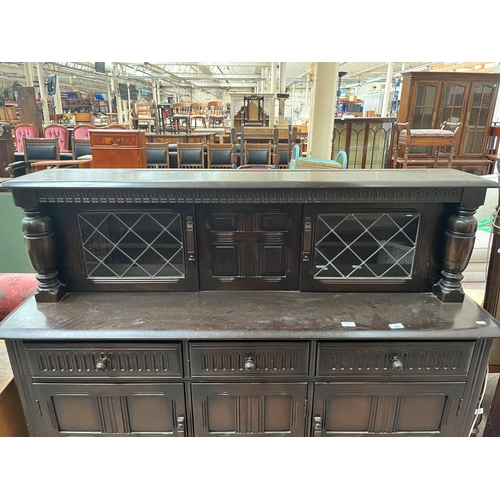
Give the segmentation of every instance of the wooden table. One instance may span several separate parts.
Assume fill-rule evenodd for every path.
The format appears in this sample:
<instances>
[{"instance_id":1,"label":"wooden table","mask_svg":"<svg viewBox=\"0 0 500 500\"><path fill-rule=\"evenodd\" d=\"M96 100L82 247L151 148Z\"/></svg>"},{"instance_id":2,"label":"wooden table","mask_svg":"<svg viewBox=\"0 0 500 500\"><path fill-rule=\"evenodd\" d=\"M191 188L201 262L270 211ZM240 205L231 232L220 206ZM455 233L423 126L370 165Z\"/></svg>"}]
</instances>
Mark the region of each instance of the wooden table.
<instances>
[{"instance_id":1,"label":"wooden table","mask_svg":"<svg viewBox=\"0 0 500 500\"><path fill-rule=\"evenodd\" d=\"M44 170L48 167L53 166L62 167L72 165L76 165L80 168L91 168L92 164L92 158L88 159L64 160L53 160L41 161L35 162L31 164L35 169L35 171L39 171Z\"/></svg>"}]
</instances>

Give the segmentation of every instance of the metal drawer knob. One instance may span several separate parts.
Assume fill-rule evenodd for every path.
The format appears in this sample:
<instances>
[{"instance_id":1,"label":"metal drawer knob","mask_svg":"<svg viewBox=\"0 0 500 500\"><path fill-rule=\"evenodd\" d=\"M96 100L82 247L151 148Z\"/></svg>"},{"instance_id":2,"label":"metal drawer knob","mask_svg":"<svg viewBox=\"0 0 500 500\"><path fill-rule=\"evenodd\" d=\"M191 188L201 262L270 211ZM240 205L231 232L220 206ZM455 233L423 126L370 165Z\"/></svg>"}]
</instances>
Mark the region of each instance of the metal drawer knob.
<instances>
[{"instance_id":1,"label":"metal drawer knob","mask_svg":"<svg viewBox=\"0 0 500 500\"><path fill-rule=\"evenodd\" d=\"M248 356L245 362L244 369L247 371L253 371L255 368L255 364L251 356Z\"/></svg>"},{"instance_id":2,"label":"metal drawer knob","mask_svg":"<svg viewBox=\"0 0 500 500\"><path fill-rule=\"evenodd\" d=\"M96 371L103 372L107 370L108 368L109 359L107 355L105 353L101 353L97 362L96 363L95 367Z\"/></svg>"},{"instance_id":3,"label":"metal drawer knob","mask_svg":"<svg viewBox=\"0 0 500 500\"><path fill-rule=\"evenodd\" d=\"M399 371L403 370L403 363L396 357L394 357L392 361L392 369L398 371Z\"/></svg>"}]
</instances>

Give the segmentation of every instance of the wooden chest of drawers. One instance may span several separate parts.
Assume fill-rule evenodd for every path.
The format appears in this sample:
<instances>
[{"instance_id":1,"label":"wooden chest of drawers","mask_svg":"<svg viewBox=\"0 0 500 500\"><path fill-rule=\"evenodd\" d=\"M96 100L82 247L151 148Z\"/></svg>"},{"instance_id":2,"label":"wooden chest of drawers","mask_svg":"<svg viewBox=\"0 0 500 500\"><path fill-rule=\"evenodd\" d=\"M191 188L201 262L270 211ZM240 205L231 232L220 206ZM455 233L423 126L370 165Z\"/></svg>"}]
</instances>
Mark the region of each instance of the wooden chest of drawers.
<instances>
[{"instance_id":1,"label":"wooden chest of drawers","mask_svg":"<svg viewBox=\"0 0 500 500\"><path fill-rule=\"evenodd\" d=\"M146 145L146 139L144 131L132 130L90 130L90 141L93 163L93 168L147 168Z\"/></svg>"}]
</instances>

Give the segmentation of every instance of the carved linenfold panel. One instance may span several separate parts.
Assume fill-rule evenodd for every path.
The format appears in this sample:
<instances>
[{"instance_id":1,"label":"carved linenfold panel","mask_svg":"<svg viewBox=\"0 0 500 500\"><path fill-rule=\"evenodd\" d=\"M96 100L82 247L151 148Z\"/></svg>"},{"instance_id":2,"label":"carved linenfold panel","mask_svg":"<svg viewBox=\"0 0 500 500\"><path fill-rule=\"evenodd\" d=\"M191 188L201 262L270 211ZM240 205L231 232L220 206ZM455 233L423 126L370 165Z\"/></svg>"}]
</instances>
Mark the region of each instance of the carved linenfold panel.
<instances>
[{"instance_id":1,"label":"carved linenfold panel","mask_svg":"<svg viewBox=\"0 0 500 500\"><path fill-rule=\"evenodd\" d=\"M28 361L35 377L69 377L122 375L120 376L148 374L148 376L173 376L178 377L182 376L180 353L180 346L175 346L164 349L121 349L117 351L105 346L95 349L81 349L75 348L69 349L59 348L55 349L34 347L29 346L27 350ZM104 364L97 364L104 359Z\"/></svg>"},{"instance_id":2,"label":"carved linenfold panel","mask_svg":"<svg viewBox=\"0 0 500 500\"><path fill-rule=\"evenodd\" d=\"M184 434L175 432L178 420L185 415L184 388L182 383L150 384L97 384L55 383L51 380L50 383L35 383L35 390L44 410L42 417L45 421L46 435L50 436L71 435L153 435L173 437Z\"/></svg>"},{"instance_id":3,"label":"carved linenfold panel","mask_svg":"<svg viewBox=\"0 0 500 500\"><path fill-rule=\"evenodd\" d=\"M214 383L192 383L194 414L194 436L265 435L296 436L303 435L304 421L304 414L300 412L306 395L307 383L281 384L257 383L224 384Z\"/></svg>"},{"instance_id":4,"label":"carved linenfold panel","mask_svg":"<svg viewBox=\"0 0 500 500\"><path fill-rule=\"evenodd\" d=\"M296 346L291 345L281 348L267 347L253 343L246 344L244 348L236 347L232 344L220 345L195 343L191 345L191 370L193 375L206 376L217 376L222 377L236 374L240 376L251 377L260 376L307 375L308 369L308 343L302 343Z\"/></svg>"},{"instance_id":5,"label":"carved linenfold panel","mask_svg":"<svg viewBox=\"0 0 500 500\"><path fill-rule=\"evenodd\" d=\"M419 345L406 344L392 347L388 346L377 346L363 345L354 347L336 346L321 344L319 350L318 375L342 375L351 373L370 372L374 374L385 372L394 372L400 375L422 374L439 372L444 374L457 375L465 375L468 369L473 347L471 342L457 342L450 345L441 344L435 345L431 343Z\"/></svg>"},{"instance_id":6,"label":"carved linenfold panel","mask_svg":"<svg viewBox=\"0 0 500 500\"><path fill-rule=\"evenodd\" d=\"M390 434L405 436L448 436L453 435L453 427L460 398L464 392L465 382L455 382L439 384L411 382L385 383L376 382L370 383L317 383L315 388L314 415L322 415L323 429L323 436Z\"/></svg>"},{"instance_id":7,"label":"carved linenfold panel","mask_svg":"<svg viewBox=\"0 0 500 500\"><path fill-rule=\"evenodd\" d=\"M315 190L302 189L292 190L222 190L218 191L186 190L161 190L153 191L136 189L128 191L112 190L60 190L39 189L38 198L40 203L110 203L115 204L206 203L236 204L247 203L384 203L428 203L432 202L453 203L461 201L462 191L458 189L437 188L433 189L362 189L321 189Z\"/></svg>"}]
</instances>

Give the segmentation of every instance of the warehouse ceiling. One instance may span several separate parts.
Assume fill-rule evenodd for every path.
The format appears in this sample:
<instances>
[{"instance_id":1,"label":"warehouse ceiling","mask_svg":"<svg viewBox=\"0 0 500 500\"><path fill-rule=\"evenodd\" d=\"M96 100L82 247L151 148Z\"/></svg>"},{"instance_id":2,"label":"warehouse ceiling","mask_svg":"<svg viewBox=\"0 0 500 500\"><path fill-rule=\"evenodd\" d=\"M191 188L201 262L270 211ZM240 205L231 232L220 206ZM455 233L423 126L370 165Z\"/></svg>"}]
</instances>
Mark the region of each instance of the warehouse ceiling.
<instances>
[{"instance_id":1,"label":"warehouse ceiling","mask_svg":"<svg viewBox=\"0 0 500 500\"><path fill-rule=\"evenodd\" d=\"M106 90L110 77L117 75L120 81L127 81L137 85L150 86L153 80L160 82L161 87L171 87L197 89L214 92L221 88L230 91L253 91L263 82L270 81L272 62L131 62L105 63L105 74L97 73L94 62L54 62L52 63L42 63L44 74L57 74L62 77L61 81L62 85L100 90ZM348 73L342 78L342 85L347 86L385 78L388 62L339 62L339 71ZM311 69L311 62L286 62L286 79L288 87L292 86L296 88L305 87L308 73ZM24 62L13 63L0 63L0 79L7 80L24 78ZM415 69L424 71L432 62L396 62L393 69L394 73Z\"/></svg>"},{"instance_id":2,"label":"warehouse ceiling","mask_svg":"<svg viewBox=\"0 0 500 500\"><path fill-rule=\"evenodd\" d=\"M161 100L171 95L181 102L198 97L218 99L232 92L247 92L256 93L270 91L270 83L272 76L272 62L252 62L105 62L104 73L96 72L96 62L54 62L32 63L35 87L39 85L37 67L41 67L45 82L49 74L57 74L61 91L72 91L76 90L109 94L111 78L117 78L118 82L127 83L137 86L142 95L148 96L152 94L154 85L161 91ZM339 72L342 72L341 87L347 89L378 81L385 81L388 69L389 62L339 62ZM499 63L415 62L393 62L393 80L406 71L499 71ZM305 90L313 62L286 62L286 75L287 91ZM0 88L8 88L17 82L22 85L26 85L25 62L0 62ZM277 79L279 82L279 70L277 69Z\"/></svg>"}]
</instances>

